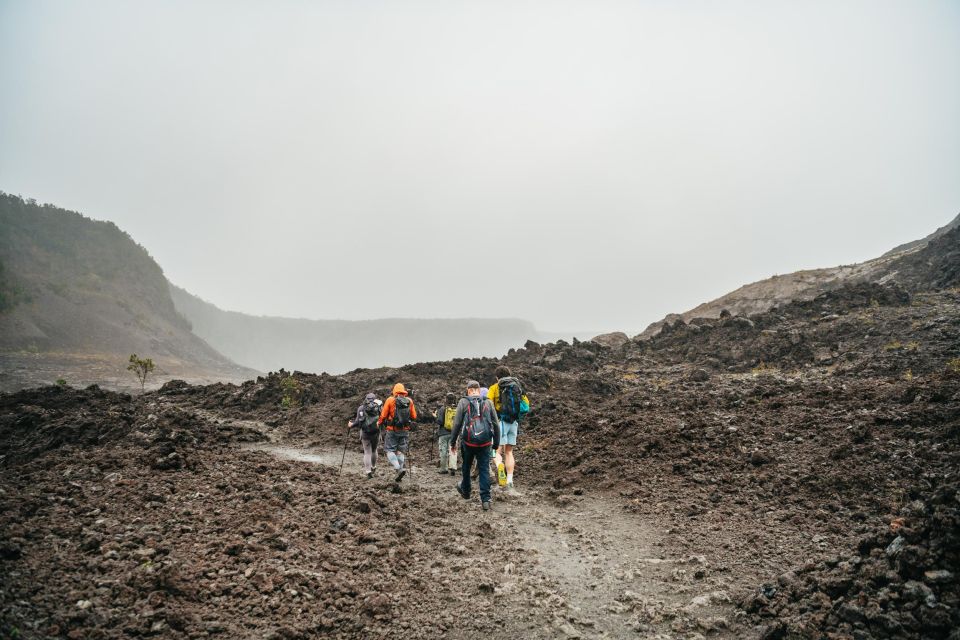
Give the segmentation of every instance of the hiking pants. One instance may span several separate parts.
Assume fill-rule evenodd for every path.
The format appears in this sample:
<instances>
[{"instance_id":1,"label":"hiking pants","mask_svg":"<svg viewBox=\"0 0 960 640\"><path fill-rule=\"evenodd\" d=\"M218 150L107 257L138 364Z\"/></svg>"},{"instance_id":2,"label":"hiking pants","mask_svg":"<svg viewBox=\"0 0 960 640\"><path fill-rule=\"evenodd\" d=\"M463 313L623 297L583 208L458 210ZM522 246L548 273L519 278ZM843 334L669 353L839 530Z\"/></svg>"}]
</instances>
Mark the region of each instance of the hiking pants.
<instances>
[{"instance_id":1,"label":"hiking pants","mask_svg":"<svg viewBox=\"0 0 960 640\"><path fill-rule=\"evenodd\" d=\"M479 490L481 501L486 502L490 501L490 491L489 462L491 454L491 447L470 447L465 445L461 445L462 467L462 473L461 488L465 496L469 497L471 493L471 468L475 459L477 464Z\"/></svg>"},{"instance_id":2,"label":"hiking pants","mask_svg":"<svg viewBox=\"0 0 960 640\"><path fill-rule=\"evenodd\" d=\"M384 447L386 452L386 456L391 465L398 471L405 468L405 454L409 448L409 431L397 431L389 429L385 431Z\"/></svg>"},{"instance_id":3,"label":"hiking pants","mask_svg":"<svg viewBox=\"0 0 960 640\"><path fill-rule=\"evenodd\" d=\"M364 470L367 474L376 467L377 457L377 451L379 436L379 432L374 432L371 434L364 434L361 430L361 441L363 449L363 460Z\"/></svg>"},{"instance_id":4,"label":"hiking pants","mask_svg":"<svg viewBox=\"0 0 960 640\"><path fill-rule=\"evenodd\" d=\"M456 470L457 464L457 455L455 450L451 456L449 448L451 435L447 433L448 434L439 436L438 444L440 459L440 464L439 468L442 470Z\"/></svg>"}]
</instances>

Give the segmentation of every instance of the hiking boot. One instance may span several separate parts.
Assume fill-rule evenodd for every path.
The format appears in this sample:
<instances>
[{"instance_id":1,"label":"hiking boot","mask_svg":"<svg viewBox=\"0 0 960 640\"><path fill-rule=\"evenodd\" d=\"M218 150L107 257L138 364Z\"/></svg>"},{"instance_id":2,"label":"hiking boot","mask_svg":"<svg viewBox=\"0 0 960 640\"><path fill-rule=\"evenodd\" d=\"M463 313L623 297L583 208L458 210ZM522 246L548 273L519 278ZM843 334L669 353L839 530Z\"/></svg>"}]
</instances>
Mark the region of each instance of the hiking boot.
<instances>
[{"instance_id":1,"label":"hiking boot","mask_svg":"<svg viewBox=\"0 0 960 640\"><path fill-rule=\"evenodd\" d=\"M482 502L482 509L485 511L489 511L491 507L491 505L490 501L486 501Z\"/></svg>"},{"instance_id":2,"label":"hiking boot","mask_svg":"<svg viewBox=\"0 0 960 640\"><path fill-rule=\"evenodd\" d=\"M395 482L399 483L403 478L405 475L407 471L406 469L402 469L400 470L399 470L395 478Z\"/></svg>"},{"instance_id":3,"label":"hiking boot","mask_svg":"<svg viewBox=\"0 0 960 640\"><path fill-rule=\"evenodd\" d=\"M442 474L446 474L447 472L447 470L443 469L439 469L437 472L437 473Z\"/></svg>"},{"instance_id":4,"label":"hiking boot","mask_svg":"<svg viewBox=\"0 0 960 640\"><path fill-rule=\"evenodd\" d=\"M453 476L456 475L456 470L452 469L449 469L448 471L449 475Z\"/></svg>"},{"instance_id":5,"label":"hiking boot","mask_svg":"<svg viewBox=\"0 0 960 640\"><path fill-rule=\"evenodd\" d=\"M466 495L463 490L461 485L459 483L456 485L456 489L459 495L465 500L469 500L469 495Z\"/></svg>"},{"instance_id":6,"label":"hiking boot","mask_svg":"<svg viewBox=\"0 0 960 640\"><path fill-rule=\"evenodd\" d=\"M372 479L374 474L375 473L371 470L372 471L367 472L366 477L368 479Z\"/></svg>"}]
</instances>

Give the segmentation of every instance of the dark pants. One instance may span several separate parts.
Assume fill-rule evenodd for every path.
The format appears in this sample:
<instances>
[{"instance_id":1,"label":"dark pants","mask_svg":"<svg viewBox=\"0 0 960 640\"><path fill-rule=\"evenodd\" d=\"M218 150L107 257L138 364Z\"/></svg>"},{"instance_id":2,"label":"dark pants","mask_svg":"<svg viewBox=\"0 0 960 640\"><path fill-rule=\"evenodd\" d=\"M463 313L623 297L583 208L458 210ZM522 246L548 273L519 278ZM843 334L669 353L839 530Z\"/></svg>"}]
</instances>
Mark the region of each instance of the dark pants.
<instances>
[{"instance_id":1,"label":"dark pants","mask_svg":"<svg viewBox=\"0 0 960 640\"><path fill-rule=\"evenodd\" d=\"M476 460L478 471L478 480L480 497L482 502L490 502L490 492L489 463L491 452L491 447L473 447L461 445L462 475L461 488L465 496L469 497L471 490L471 470L474 460Z\"/></svg>"}]
</instances>

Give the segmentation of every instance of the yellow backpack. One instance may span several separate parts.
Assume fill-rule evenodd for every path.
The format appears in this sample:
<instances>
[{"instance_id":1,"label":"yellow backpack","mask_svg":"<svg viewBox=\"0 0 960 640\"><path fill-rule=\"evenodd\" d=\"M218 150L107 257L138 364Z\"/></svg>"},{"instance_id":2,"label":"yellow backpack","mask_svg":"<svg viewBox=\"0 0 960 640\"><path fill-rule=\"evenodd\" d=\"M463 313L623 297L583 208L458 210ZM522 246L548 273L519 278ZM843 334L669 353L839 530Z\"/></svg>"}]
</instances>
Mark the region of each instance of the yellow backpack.
<instances>
[{"instance_id":1,"label":"yellow backpack","mask_svg":"<svg viewBox=\"0 0 960 640\"><path fill-rule=\"evenodd\" d=\"M456 411L456 407L446 407L444 417L444 421L443 425L445 429L452 432Z\"/></svg>"}]
</instances>

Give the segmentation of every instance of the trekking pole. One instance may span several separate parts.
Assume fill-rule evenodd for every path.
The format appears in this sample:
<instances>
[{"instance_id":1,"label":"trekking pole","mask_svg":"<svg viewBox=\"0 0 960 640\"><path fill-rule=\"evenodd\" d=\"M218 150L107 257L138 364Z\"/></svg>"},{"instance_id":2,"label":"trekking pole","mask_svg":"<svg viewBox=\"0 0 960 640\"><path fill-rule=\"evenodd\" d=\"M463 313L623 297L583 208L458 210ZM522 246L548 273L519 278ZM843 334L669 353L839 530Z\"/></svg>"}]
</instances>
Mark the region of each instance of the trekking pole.
<instances>
[{"instance_id":1,"label":"trekking pole","mask_svg":"<svg viewBox=\"0 0 960 640\"><path fill-rule=\"evenodd\" d=\"M338 475L342 475L342 470L344 465L345 457L351 427L349 424L347 431L345 435L342 458L341 463L339 470Z\"/></svg>"},{"instance_id":2,"label":"trekking pole","mask_svg":"<svg viewBox=\"0 0 960 640\"><path fill-rule=\"evenodd\" d=\"M408 440L408 446L405 463L405 466L410 474L413 475L412 454L413 447L413 443L412 430L410 436Z\"/></svg>"}]
</instances>

